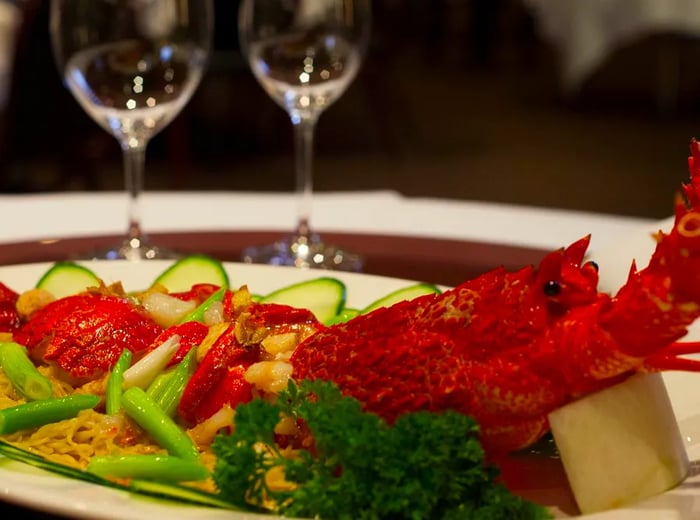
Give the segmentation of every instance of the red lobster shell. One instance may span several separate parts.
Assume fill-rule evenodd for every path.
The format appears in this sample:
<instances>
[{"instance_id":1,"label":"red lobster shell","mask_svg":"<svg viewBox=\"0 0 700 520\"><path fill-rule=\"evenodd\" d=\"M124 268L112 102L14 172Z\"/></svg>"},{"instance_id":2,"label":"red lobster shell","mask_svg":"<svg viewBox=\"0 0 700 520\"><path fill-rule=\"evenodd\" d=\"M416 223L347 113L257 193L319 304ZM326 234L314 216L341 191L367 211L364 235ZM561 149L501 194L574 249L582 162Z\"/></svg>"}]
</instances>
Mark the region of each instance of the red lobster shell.
<instances>
[{"instance_id":1,"label":"red lobster shell","mask_svg":"<svg viewBox=\"0 0 700 520\"><path fill-rule=\"evenodd\" d=\"M344 393L358 398L367 409L392 421L403 412L425 409L435 411L454 409L474 417L480 423L485 450L493 454L521 449L538 440L548 430L547 415L555 409L590 392L615 384L636 372L673 369L700 370L699 362L681 357L687 353L700 351L700 345L677 343L700 313L700 145L693 139L689 164L691 183L684 187L685 199L677 198L675 223L669 234L657 233L657 247L647 268L640 270L632 263L627 283L614 295L597 292L597 265L584 260L588 237L547 255L538 266L507 273L501 268L472 279L441 295L431 295L383 309L319 332L297 347L291 358L295 377L335 381Z\"/></svg>"}]
</instances>

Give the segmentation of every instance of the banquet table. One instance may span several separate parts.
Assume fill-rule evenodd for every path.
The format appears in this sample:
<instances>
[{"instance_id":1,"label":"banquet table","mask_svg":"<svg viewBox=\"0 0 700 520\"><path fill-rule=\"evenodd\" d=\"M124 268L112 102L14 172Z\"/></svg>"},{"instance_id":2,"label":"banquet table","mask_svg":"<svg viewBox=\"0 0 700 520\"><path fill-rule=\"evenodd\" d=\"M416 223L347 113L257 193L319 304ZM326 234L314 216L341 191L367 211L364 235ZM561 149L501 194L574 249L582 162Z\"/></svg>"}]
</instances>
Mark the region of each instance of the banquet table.
<instances>
[{"instance_id":1,"label":"banquet table","mask_svg":"<svg viewBox=\"0 0 700 520\"><path fill-rule=\"evenodd\" d=\"M656 223L648 219L493 203L406 197L391 191L318 193L313 202L314 226L325 236L365 256L367 272L451 285L498 265L514 268L538 261L546 251L559 248L591 233L591 252L613 247L622 237L652 228ZM226 260L238 260L241 248L249 244L272 239L289 229L295 218L296 208L295 197L286 193L191 192L151 192L144 196L142 211L144 226L154 240L185 252L204 252ZM125 229L126 199L122 193L100 192L0 195L0 265L65 259L92 247L115 240ZM5 495L0 481L0 510L4 517L57 518L46 513L26 510Z\"/></svg>"}]
</instances>

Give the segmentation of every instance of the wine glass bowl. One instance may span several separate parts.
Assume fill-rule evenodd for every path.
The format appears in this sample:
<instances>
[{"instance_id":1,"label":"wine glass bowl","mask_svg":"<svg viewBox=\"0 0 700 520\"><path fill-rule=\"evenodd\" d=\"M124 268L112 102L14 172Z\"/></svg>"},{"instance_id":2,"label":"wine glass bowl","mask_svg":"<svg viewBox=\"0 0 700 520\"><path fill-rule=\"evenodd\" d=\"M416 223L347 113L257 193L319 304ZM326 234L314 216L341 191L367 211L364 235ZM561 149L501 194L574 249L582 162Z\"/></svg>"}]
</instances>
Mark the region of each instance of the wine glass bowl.
<instances>
[{"instance_id":1,"label":"wine glass bowl","mask_svg":"<svg viewBox=\"0 0 700 520\"><path fill-rule=\"evenodd\" d=\"M299 201L298 217L296 227L292 233L271 244L246 248L243 253L243 261L250 263L261 263L353 271L362 270L361 256L322 241L322 237L312 229L310 222L313 185L314 132L319 116L341 96L356 77L369 41L371 18L370 0L241 0L239 16L239 36L242 50L255 77L267 94L289 115L294 131L296 190Z\"/></svg>"},{"instance_id":2,"label":"wine glass bowl","mask_svg":"<svg viewBox=\"0 0 700 520\"><path fill-rule=\"evenodd\" d=\"M325 34L320 33L294 35L287 37L273 38L267 41L251 43L248 56L253 73L268 95L293 117L316 117L342 95L355 77L360 66L361 57L359 49L343 38L332 34Z\"/></svg>"},{"instance_id":3,"label":"wine glass bowl","mask_svg":"<svg viewBox=\"0 0 700 520\"><path fill-rule=\"evenodd\" d=\"M213 0L52 0L50 15L50 31L55 60L68 89L88 115L119 142L123 153L125 185L128 199L127 233L123 240L108 250L87 254L91 258L124 259L134 260L177 257L177 253L152 245L141 228L141 204L146 149L149 141L175 118L190 99L201 80L209 54L213 30Z\"/></svg>"},{"instance_id":4,"label":"wine glass bowl","mask_svg":"<svg viewBox=\"0 0 700 520\"><path fill-rule=\"evenodd\" d=\"M205 58L201 50L182 50L176 46L165 45L160 48L154 48L137 39L113 44L102 45L76 54L67 61L65 80L70 90L85 111L108 132L112 134L124 145L131 147L142 145L170 123L190 98L202 73L191 69L190 62L200 69Z\"/></svg>"}]
</instances>

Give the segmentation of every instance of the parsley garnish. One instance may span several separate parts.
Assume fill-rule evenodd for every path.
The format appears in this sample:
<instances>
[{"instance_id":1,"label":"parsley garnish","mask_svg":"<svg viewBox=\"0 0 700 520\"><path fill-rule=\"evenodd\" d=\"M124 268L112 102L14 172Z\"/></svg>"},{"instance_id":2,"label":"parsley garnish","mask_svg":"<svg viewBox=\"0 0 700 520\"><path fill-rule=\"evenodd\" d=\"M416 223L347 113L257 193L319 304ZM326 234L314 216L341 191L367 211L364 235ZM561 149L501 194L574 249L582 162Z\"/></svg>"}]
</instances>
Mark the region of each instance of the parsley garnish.
<instances>
[{"instance_id":1,"label":"parsley garnish","mask_svg":"<svg viewBox=\"0 0 700 520\"><path fill-rule=\"evenodd\" d=\"M334 384L322 381L302 381L298 385L292 382L274 403L258 399L237 407L234 432L230 435L219 434L212 447L218 458L214 478L223 498L243 506L263 506L271 500L276 504L276 512L291 517L312 517L326 519L506 519L510 520L547 518L551 516L545 508L513 495L502 484L495 482L499 469L484 462L484 453L478 438L478 426L473 419L455 412L440 413L418 412L401 415L391 427L377 415L363 412L358 400L343 396ZM298 450L290 458L275 442L274 428L285 415L301 421L307 426L315 442L311 450ZM295 484L289 489L268 489L265 479L268 470L280 466L286 481Z\"/></svg>"}]
</instances>

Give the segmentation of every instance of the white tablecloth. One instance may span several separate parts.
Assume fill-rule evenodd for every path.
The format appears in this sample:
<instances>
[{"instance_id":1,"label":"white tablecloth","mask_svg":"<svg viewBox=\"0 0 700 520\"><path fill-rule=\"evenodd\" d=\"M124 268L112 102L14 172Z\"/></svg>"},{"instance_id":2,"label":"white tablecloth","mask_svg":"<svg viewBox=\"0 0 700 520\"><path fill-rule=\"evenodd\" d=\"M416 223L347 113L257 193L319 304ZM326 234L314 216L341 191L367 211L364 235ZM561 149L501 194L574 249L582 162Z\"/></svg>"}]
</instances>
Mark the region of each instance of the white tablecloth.
<instances>
[{"instance_id":1,"label":"white tablecloth","mask_svg":"<svg viewBox=\"0 0 700 520\"><path fill-rule=\"evenodd\" d=\"M696 0L524 0L531 9L543 38L553 44L560 53L563 88L571 92L602 64L609 54L618 48L654 33L669 33L700 38L700 2ZM651 57L650 64L655 67L655 57Z\"/></svg>"},{"instance_id":2,"label":"white tablecloth","mask_svg":"<svg viewBox=\"0 0 700 520\"><path fill-rule=\"evenodd\" d=\"M561 247L587 234L592 233L591 248L604 247L627 234L648 228L654 222L638 218L478 202L405 197L390 191L371 192L317 193L313 205L313 225L318 230L431 237L511 244L549 249ZM296 216L296 198L286 193L184 192L153 192L145 194L142 208L144 228L147 232L291 229ZM126 229L126 197L120 193L99 192L95 193L74 192L30 195L0 195L0 242L6 242L121 233Z\"/></svg>"}]
</instances>

